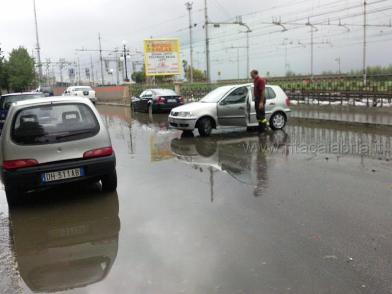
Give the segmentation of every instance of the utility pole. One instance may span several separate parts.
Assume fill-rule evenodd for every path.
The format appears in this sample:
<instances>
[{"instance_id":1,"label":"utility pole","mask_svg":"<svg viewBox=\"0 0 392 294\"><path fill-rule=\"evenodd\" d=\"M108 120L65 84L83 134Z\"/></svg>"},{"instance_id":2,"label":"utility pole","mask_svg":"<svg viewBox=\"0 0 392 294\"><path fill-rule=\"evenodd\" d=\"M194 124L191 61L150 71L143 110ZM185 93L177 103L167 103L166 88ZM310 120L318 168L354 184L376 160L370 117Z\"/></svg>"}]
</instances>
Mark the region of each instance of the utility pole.
<instances>
[{"instance_id":1,"label":"utility pole","mask_svg":"<svg viewBox=\"0 0 392 294\"><path fill-rule=\"evenodd\" d=\"M246 37L247 41L246 39L247 61L247 76L249 80L249 75L251 70L250 69L250 38L249 34L252 32L248 27L248 30L246 32Z\"/></svg>"},{"instance_id":2,"label":"utility pole","mask_svg":"<svg viewBox=\"0 0 392 294\"><path fill-rule=\"evenodd\" d=\"M95 83L94 68L92 56L90 56L90 65L91 75L92 85L96 84Z\"/></svg>"},{"instance_id":3,"label":"utility pole","mask_svg":"<svg viewBox=\"0 0 392 294\"><path fill-rule=\"evenodd\" d=\"M311 80L315 79L314 78L314 29L315 28L311 27Z\"/></svg>"},{"instance_id":4,"label":"utility pole","mask_svg":"<svg viewBox=\"0 0 392 294\"><path fill-rule=\"evenodd\" d=\"M101 73L101 77L102 85L104 85L105 84L104 75L103 63L102 50L101 41L101 37L100 32L98 36L99 40L99 49L100 59Z\"/></svg>"},{"instance_id":5,"label":"utility pole","mask_svg":"<svg viewBox=\"0 0 392 294\"><path fill-rule=\"evenodd\" d=\"M207 0L205 0L205 33L206 51L206 69L207 81L210 82L211 80L210 69L210 51L209 44L210 46L209 33L209 26L208 9L208 5Z\"/></svg>"},{"instance_id":6,"label":"utility pole","mask_svg":"<svg viewBox=\"0 0 392 294\"><path fill-rule=\"evenodd\" d=\"M338 73L341 74L341 57L336 58L335 60L338 64Z\"/></svg>"},{"instance_id":7,"label":"utility pole","mask_svg":"<svg viewBox=\"0 0 392 294\"><path fill-rule=\"evenodd\" d=\"M363 5L364 12L363 27L363 78L364 84L366 87L367 81L367 2L368 1L364 0Z\"/></svg>"},{"instance_id":8,"label":"utility pole","mask_svg":"<svg viewBox=\"0 0 392 294\"><path fill-rule=\"evenodd\" d=\"M77 60L78 70L78 85L81 85L81 74L80 63L80 59L79 55Z\"/></svg>"},{"instance_id":9,"label":"utility pole","mask_svg":"<svg viewBox=\"0 0 392 294\"><path fill-rule=\"evenodd\" d=\"M123 52L124 56L125 76L124 82L128 82L130 81L128 77L127 59L127 52L126 43L127 42L123 41Z\"/></svg>"},{"instance_id":10,"label":"utility pole","mask_svg":"<svg viewBox=\"0 0 392 294\"><path fill-rule=\"evenodd\" d=\"M36 8L36 4L35 0L33 0L34 15L35 21L36 40L36 44L38 67L39 76L38 78L39 86L41 86L42 78L42 67L40 50L39 35L38 30L38 26Z\"/></svg>"},{"instance_id":11,"label":"utility pole","mask_svg":"<svg viewBox=\"0 0 392 294\"><path fill-rule=\"evenodd\" d=\"M188 2L185 4L189 14L189 32L190 50L190 82L193 83L193 31L192 12L192 8L193 2Z\"/></svg>"}]
</instances>

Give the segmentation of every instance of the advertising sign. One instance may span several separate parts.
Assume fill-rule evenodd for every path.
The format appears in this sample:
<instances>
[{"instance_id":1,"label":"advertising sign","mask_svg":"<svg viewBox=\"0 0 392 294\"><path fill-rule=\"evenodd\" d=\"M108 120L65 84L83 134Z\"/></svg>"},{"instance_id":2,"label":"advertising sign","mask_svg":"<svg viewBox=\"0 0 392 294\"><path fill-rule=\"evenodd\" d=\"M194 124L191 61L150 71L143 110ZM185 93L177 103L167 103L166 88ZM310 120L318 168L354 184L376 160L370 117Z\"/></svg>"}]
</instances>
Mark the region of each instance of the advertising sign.
<instances>
[{"instance_id":1,"label":"advertising sign","mask_svg":"<svg viewBox=\"0 0 392 294\"><path fill-rule=\"evenodd\" d=\"M143 42L144 44L145 68L147 76L157 76L180 75L181 73L180 48L179 39L148 39Z\"/></svg>"}]
</instances>

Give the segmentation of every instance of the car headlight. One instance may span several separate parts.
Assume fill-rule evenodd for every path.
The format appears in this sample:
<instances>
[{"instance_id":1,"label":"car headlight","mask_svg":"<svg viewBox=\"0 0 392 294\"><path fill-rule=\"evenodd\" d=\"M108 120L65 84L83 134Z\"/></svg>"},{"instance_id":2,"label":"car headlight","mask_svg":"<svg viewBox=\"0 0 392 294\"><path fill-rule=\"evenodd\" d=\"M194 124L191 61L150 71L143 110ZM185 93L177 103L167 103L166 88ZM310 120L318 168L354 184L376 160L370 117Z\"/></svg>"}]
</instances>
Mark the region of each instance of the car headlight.
<instances>
[{"instance_id":1,"label":"car headlight","mask_svg":"<svg viewBox=\"0 0 392 294\"><path fill-rule=\"evenodd\" d=\"M192 112L179 112L178 115L178 117L187 118L193 117L193 116Z\"/></svg>"}]
</instances>

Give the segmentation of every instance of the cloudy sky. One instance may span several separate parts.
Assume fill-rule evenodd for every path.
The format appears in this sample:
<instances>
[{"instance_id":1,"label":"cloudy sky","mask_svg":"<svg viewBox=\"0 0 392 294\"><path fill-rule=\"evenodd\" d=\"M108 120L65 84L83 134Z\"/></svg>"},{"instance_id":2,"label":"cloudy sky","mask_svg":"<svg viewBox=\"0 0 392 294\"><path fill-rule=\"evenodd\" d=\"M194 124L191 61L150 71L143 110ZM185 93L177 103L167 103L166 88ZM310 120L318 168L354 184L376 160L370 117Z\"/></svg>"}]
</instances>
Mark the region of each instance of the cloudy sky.
<instances>
[{"instance_id":1,"label":"cloudy sky","mask_svg":"<svg viewBox=\"0 0 392 294\"><path fill-rule=\"evenodd\" d=\"M282 75L289 69L297 72L310 73L310 27L305 25L309 21L315 25L314 68L315 74L328 70L338 71L338 63L336 59L340 58L342 71L362 68L362 39L363 9L361 0L277 0L273 1L259 0L208 0L210 20L217 22L234 21L236 16L240 15L253 31L250 35L250 55L251 67L260 69L263 74ZM188 18L184 0L146 0L142 1L130 0L36 0L43 61L50 59L57 62L61 57L73 63L79 58L82 69L90 66L90 57L98 70L98 55L95 51L78 53L74 50L79 48L98 49L98 33L101 32L103 49L110 50L121 46L124 39L132 50L142 50L143 39L153 37L177 37L181 39L183 59L189 59ZM244 77L246 73L246 50L242 48L236 49L231 47L246 47L246 35L238 25L215 28L211 27L211 45L212 75L214 79L220 78L231 78ZM13 48L23 46L33 53L35 46L35 36L33 6L33 0L1 0L0 37L1 49L7 53ZM384 65L391 64L392 28L388 26L392 17L392 0L369 0L368 15L369 28L368 63L372 65ZM205 70L204 21L204 0L194 0L193 9L194 28L195 66ZM287 31L282 32L283 28L272 24L273 20L282 22ZM141 56L133 56L134 61ZM107 58L109 53L105 52Z\"/></svg>"}]
</instances>

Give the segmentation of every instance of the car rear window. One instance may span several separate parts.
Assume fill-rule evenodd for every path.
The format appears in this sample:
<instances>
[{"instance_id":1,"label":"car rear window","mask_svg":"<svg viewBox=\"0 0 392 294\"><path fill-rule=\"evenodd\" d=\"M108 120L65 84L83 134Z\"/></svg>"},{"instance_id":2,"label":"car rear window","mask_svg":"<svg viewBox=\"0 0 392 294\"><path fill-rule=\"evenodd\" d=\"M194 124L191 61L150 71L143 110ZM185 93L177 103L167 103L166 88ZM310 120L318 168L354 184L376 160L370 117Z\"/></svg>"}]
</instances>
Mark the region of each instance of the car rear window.
<instances>
[{"instance_id":1,"label":"car rear window","mask_svg":"<svg viewBox=\"0 0 392 294\"><path fill-rule=\"evenodd\" d=\"M35 94L31 94L11 95L1 96L0 107L2 109L6 109L10 108L11 104L15 102L31 99L46 97L45 96L43 93L39 93Z\"/></svg>"},{"instance_id":2,"label":"car rear window","mask_svg":"<svg viewBox=\"0 0 392 294\"><path fill-rule=\"evenodd\" d=\"M157 89L152 91L154 92L154 93L159 96L178 96L176 92L172 90L168 89Z\"/></svg>"},{"instance_id":3,"label":"car rear window","mask_svg":"<svg viewBox=\"0 0 392 294\"><path fill-rule=\"evenodd\" d=\"M81 104L66 104L35 106L21 110L16 114L12 124L11 137L14 142L21 145L37 145L58 143L88 138L96 135L100 129L99 124L95 115L91 109L87 105Z\"/></svg>"}]
</instances>

